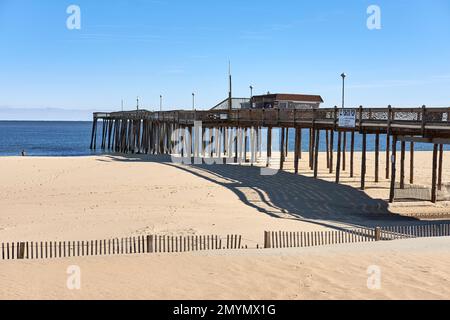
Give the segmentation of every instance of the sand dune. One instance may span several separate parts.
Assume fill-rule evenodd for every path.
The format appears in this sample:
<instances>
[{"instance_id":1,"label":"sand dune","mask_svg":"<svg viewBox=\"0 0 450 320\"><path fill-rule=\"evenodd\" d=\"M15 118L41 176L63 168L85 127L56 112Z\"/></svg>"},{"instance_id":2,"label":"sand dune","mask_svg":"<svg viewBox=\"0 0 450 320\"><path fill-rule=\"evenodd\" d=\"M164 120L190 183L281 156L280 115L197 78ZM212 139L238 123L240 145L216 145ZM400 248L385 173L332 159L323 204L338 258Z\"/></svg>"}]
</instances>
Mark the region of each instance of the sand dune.
<instances>
[{"instance_id":1,"label":"sand dune","mask_svg":"<svg viewBox=\"0 0 450 320\"><path fill-rule=\"evenodd\" d=\"M450 238L445 238L402 240L379 243L370 243L301 249L277 250L250 250L239 252L137 256L74 258L41 262L32 261L0 263L0 299L7 299L450 299ZM70 265L79 265L81 273L81 290L68 290L66 283L68 278L67 269ZM380 289L368 289L368 268L373 265L380 267Z\"/></svg>"}]
</instances>

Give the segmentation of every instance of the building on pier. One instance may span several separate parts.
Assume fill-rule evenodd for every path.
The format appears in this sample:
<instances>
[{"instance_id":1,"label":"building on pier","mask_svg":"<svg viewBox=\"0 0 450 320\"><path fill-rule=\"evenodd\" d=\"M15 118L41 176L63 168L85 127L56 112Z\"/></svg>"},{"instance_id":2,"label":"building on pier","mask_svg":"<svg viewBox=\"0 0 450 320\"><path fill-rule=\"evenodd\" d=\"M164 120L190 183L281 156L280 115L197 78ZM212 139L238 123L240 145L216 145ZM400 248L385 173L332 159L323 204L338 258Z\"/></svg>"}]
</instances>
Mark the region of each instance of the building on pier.
<instances>
[{"instance_id":1,"label":"building on pier","mask_svg":"<svg viewBox=\"0 0 450 320\"><path fill-rule=\"evenodd\" d=\"M279 93L273 94L267 93L269 94L253 96L252 99L246 98L231 98L231 110L248 109L317 109L324 101L320 95L290 94L281 94ZM215 105L211 110L228 110L230 103L228 98Z\"/></svg>"},{"instance_id":2,"label":"building on pier","mask_svg":"<svg viewBox=\"0 0 450 320\"><path fill-rule=\"evenodd\" d=\"M316 109L320 107L320 104L324 102L320 95L291 94L269 94L263 95L253 96L252 101L252 108L257 109Z\"/></svg>"}]
</instances>

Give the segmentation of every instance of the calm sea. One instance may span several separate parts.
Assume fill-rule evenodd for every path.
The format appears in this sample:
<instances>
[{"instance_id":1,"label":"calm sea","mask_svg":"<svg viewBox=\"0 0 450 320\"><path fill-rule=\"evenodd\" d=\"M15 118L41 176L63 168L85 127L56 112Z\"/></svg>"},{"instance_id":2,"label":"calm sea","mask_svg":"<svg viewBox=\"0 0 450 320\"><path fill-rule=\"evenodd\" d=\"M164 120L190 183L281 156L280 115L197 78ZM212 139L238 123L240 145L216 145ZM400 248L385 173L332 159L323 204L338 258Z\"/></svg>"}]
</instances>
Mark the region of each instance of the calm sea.
<instances>
[{"instance_id":1,"label":"calm sea","mask_svg":"<svg viewBox=\"0 0 450 320\"><path fill-rule=\"evenodd\" d=\"M20 155L23 149L30 156L80 156L96 154L89 149L92 122L56 122L34 121L0 121L0 156L13 156ZM303 134L302 145L303 150L308 150L308 131L304 130ZM431 144L415 144L416 150L432 150ZM294 146L294 131L290 129L289 136L289 149L293 150ZM273 146L273 150L279 150L276 141L279 141L278 130L274 130L273 137L274 141ZM368 136L368 151L374 151L374 136ZM361 137L357 133L355 143L355 150L361 150ZM325 135L323 134L320 139L320 150L325 151ZM381 136L381 150L385 150L385 136ZM98 136L97 141L100 141L101 127L98 130ZM263 132L263 143L265 143L265 132ZM350 137L348 140L348 148L350 143ZM337 143L337 137L334 142Z\"/></svg>"},{"instance_id":2,"label":"calm sea","mask_svg":"<svg viewBox=\"0 0 450 320\"><path fill-rule=\"evenodd\" d=\"M79 156L92 154L89 148L92 122L60 122L30 121L0 121L0 156L13 156L20 155L23 149L29 156Z\"/></svg>"}]
</instances>

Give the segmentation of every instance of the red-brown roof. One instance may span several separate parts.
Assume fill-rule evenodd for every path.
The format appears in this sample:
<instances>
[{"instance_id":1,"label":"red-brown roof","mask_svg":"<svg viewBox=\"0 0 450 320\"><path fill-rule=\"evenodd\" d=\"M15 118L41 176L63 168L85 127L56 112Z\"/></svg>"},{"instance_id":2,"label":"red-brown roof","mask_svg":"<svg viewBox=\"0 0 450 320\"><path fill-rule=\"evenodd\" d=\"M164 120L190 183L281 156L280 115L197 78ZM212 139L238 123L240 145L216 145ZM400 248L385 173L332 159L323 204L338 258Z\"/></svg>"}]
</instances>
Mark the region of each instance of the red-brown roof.
<instances>
[{"instance_id":1,"label":"red-brown roof","mask_svg":"<svg viewBox=\"0 0 450 320\"><path fill-rule=\"evenodd\" d=\"M270 94L264 95L254 96L255 99L263 99L263 98L276 100L278 101L282 100L291 101L314 102L318 103L322 103L324 102L321 96L319 95L315 95L293 94L282 94L279 93L275 94Z\"/></svg>"}]
</instances>

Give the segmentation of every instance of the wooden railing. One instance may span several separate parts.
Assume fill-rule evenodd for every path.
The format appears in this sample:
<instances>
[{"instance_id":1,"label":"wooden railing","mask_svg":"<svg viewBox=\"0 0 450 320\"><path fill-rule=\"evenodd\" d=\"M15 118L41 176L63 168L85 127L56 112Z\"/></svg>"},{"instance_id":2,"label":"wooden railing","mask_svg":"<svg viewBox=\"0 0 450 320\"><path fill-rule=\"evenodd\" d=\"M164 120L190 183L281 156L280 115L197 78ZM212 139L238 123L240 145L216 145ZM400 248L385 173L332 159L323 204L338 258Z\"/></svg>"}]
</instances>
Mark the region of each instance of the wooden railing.
<instances>
[{"instance_id":1,"label":"wooden railing","mask_svg":"<svg viewBox=\"0 0 450 320\"><path fill-rule=\"evenodd\" d=\"M335 124L338 118L339 108L323 108L319 109L301 110L287 109L283 110L277 109L247 109L226 111L222 110L194 111L182 111L150 112L145 110L104 113L94 113L94 118L99 119L145 119L166 122L175 122L181 124L192 125L194 121L201 121L206 124L235 123L242 125L258 125L262 126L271 125L275 126L278 125L292 126L304 124ZM358 127L365 125L367 126L375 124L394 127L397 125L423 127L433 127L446 129L450 129L450 108L364 108L360 107L356 108L357 112L356 122Z\"/></svg>"}]
</instances>

